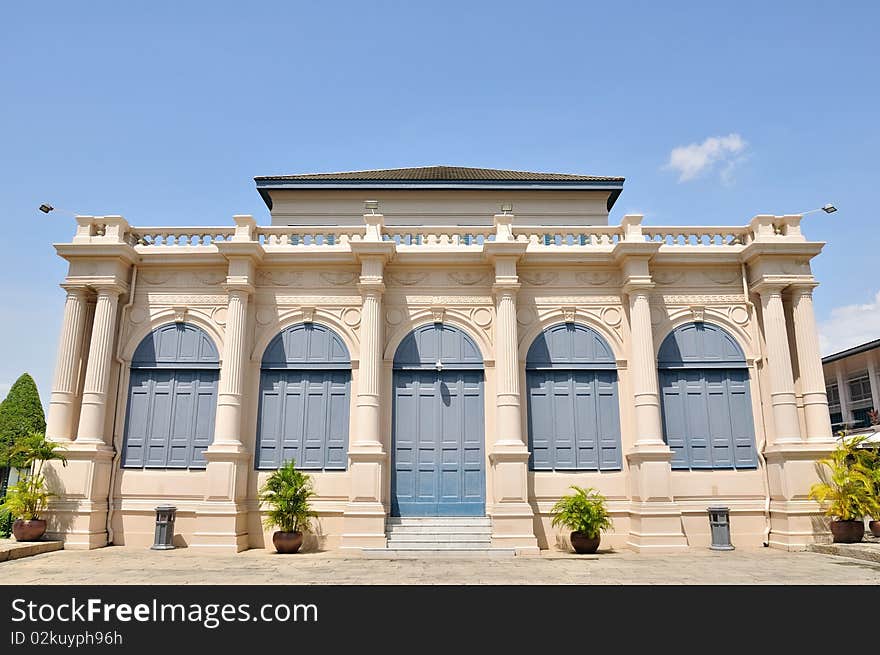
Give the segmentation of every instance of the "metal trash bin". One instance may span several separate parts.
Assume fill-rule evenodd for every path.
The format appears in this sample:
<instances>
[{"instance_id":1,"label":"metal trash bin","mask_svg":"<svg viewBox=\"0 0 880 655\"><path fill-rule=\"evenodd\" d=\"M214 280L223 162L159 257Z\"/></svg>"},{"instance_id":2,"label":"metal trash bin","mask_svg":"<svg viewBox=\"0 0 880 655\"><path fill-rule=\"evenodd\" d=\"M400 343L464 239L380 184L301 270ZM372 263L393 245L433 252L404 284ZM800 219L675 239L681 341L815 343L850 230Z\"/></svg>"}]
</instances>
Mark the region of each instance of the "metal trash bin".
<instances>
[{"instance_id":1,"label":"metal trash bin","mask_svg":"<svg viewBox=\"0 0 880 655\"><path fill-rule=\"evenodd\" d=\"M735 550L730 541L729 507L714 506L707 508L709 516L711 536L711 541L710 550L728 551Z\"/></svg>"},{"instance_id":2,"label":"metal trash bin","mask_svg":"<svg viewBox=\"0 0 880 655\"><path fill-rule=\"evenodd\" d=\"M151 550L168 550L176 548L173 544L174 532L174 524L176 516L176 506L159 506L155 508L156 516L154 543L151 547Z\"/></svg>"}]
</instances>

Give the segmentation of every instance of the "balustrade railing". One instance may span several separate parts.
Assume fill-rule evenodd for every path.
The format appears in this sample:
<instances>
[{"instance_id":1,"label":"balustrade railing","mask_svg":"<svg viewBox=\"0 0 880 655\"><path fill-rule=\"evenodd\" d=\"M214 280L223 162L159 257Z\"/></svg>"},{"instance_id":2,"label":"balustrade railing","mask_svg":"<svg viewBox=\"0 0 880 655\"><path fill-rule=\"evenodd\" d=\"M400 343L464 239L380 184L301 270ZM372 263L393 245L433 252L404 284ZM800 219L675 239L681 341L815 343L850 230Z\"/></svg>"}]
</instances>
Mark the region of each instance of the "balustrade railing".
<instances>
[{"instance_id":1,"label":"balustrade railing","mask_svg":"<svg viewBox=\"0 0 880 655\"><path fill-rule=\"evenodd\" d=\"M642 232L646 241L671 246L722 246L747 245L751 239L751 229L744 227L649 227L642 226Z\"/></svg>"},{"instance_id":2,"label":"balustrade railing","mask_svg":"<svg viewBox=\"0 0 880 655\"><path fill-rule=\"evenodd\" d=\"M256 235L257 241L263 245L271 247L310 246L345 246L352 242L363 241L365 232L364 228L359 226L275 226L257 228Z\"/></svg>"},{"instance_id":3,"label":"balustrade railing","mask_svg":"<svg viewBox=\"0 0 880 655\"><path fill-rule=\"evenodd\" d=\"M622 229L618 226L561 226L557 227L537 226L521 226L513 225L512 230L515 241L535 246L606 246L613 245L623 240L624 236Z\"/></svg>"},{"instance_id":4,"label":"balustrade railing","mask_svg":"<svg viewBox=\"0 0 880 655\"><path fill-rule=\"evenodd\" d=\"M431 246L442 247L479 246L495 240L496 232L494 226L385 226L382 235L383 240L391 241L400 246Z\"/></svg>"},{"instance_id":5,"label":"balustrade railing","mask_svg":"<svg viewBox=\"0 0 880 655\"><path fill-rule=\"evenodd\" d=\"M235 232L235 227L199 227L179 228L157 227L133 227L128 234L129 243L136 246L210 246L217 242L227 241L231 239Z\"/></svg>"}]
</instances>

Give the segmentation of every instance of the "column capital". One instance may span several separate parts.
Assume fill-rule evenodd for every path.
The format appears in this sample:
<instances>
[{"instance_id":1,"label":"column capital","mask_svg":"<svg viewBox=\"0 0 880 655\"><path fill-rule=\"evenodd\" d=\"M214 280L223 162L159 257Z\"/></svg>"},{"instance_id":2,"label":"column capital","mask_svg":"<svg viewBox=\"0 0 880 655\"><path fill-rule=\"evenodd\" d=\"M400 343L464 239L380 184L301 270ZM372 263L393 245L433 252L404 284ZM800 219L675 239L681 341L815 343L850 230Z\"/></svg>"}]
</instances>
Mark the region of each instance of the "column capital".
<instances>
[{"instance_id":1,"label":"column capital","mask_svg":"<svg viewBox=\"0 0 880 655\"><path fill-rule=\"evenodd\" d=\"M630 276L625 282L622 287L623 294L632 295L641 294L646 295L656 286L651 277L652 276Z\"/></svg>"},{"instance_id":2,"label":"column capital","mask_svg":"<svg viewBox=\"0 0 880 655\"><path fill-rule=\"evenodd\" d=\"M492 289L493 294L497 296L502 296L507 295L515 297L522 285L518 282L516 278L512 280L503 279L496 278L496 282L493 284Z\"/></svg>"},{"instance_id":3,"label":"column capital","mask_svg":"<svg viewBox=\"0 0 880 655\"><path fill-rule=\"evenodd\" d=\"M230 296L236 294L249 296L254 293L255 288L250 282L249 278L242 276L228 276L226 282L221 285Z\"/></svg>"},{"instance_id":4,"label":"column capital","mask_svg":"<svg viewBox=\"0 0 880 655\"><path fill-rule=\"evenodd\" d=\"M751 292L756 293L763 299L775 296L781 296L782 291L791 283L776 280L766 279L761 279L751 285L749 289Z\"/></svg>"},{"instance_id":5,"label":"column capital","mask_svg":"<svg viewBox=\"0 0 880 655\"><path fill-rule=\"evenodd\" d=\"M381 296L385 290L385 283L380 279L361 277L357 286L359 293L363 296Z\"/></svg>"},{"instance_id":6,"label":"column capital","mask_svg":"<svg viewBox=\"0 0 880 655\"><path fill-rule=\"evenodd\" d=\"M94 283L90 285L95 291L99 297L117 297L128 290L128 285L121 282L101 282L99 283Z\"/></svg>"},{"instance_id":7,"label":"column capital","mask_svg":"<svg viewBox=\"0 0 880 655\"><path fill-rule=\"evenodd\" d=\"M813 290L820 284L814 280L809 280L811 281L793 282L789 287L793 296L812 296Z\"/></svg>"},{"instance_id":8,"label":"column capital","mask_svg":"<svg viewBox=\"0 0 880 655\"><path fill-rule=\"evenodd\" d=\"M79 297L81 298L87 296L89 291L88 286L82 283L70 282L66 282L59 285L61 288L65 290L68 296Z\"/></svg>"}]
</instances>

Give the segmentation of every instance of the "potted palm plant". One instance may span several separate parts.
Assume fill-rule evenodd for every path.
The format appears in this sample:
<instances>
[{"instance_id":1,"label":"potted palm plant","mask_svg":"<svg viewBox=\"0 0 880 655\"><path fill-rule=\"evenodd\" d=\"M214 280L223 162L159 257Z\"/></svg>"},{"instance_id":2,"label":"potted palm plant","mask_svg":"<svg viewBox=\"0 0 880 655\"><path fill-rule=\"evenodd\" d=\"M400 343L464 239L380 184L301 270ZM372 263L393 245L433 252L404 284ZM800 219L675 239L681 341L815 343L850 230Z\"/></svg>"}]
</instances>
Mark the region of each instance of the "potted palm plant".
<instances>
[{"instance_id":1,"label":"potted palm plant","mask_svg":"<svg viewBox=\"0 0 880 655\"><path fill-rule=\"evenodd\" d=\"M14 519L12 526L12 532L17 541L37 541L45 534L47 523L41 516L48 506L49 500L54 494L49 493L43 471L43 467L46 461L57 460L66 466L66 460L60 444L47 440L43 432L33 432L16 444L9 457L10 464L20 472L19 479L7 492L5 500L0 508L9 512Z\"/></svg>"},{"instance_id":2,"label":"potted palm plant","mask_svg":"<svg viewBox=\"0 0 880 655\"><path fill-rule=\"evenodd\" d=\"M864 535L864 516L880 514L880 502L875 491L875 474L872 461L876 456L872 451L861 447L866 437L860 436L847 439L841 435L841 440L829 457L819 462L819 470L820 482L812 485L809 496L824 506L824 511L832 520L830 526L834 543L856 543L861 541Z\"/></svg>"},{"instance_id":3,"label":"potted palm plant","mask_svg":"<svg viewBox=\"0 0 880 655\"><path fill-rule=\"evenodd\" d=\"M570 541L576 553L581 554L595 553L600 543L601 531L611 528L613 524L607 509L605 497L592 488L583 489L577 486L570 486L574 493L564 496L558 500L551 510L552 524L555 527L563 526L571 530Z\"/></svg>"},{"instance_id":4,"label":"potted palm plant","mask_svg":"<svg viewBox=\"0 0 880 655\"><path fill-rule=\"evenodd\" d=\"M260 500L269 507L265 520L266 527L278 526L279 530L273 533L273 543L278 553L296 553L302 545L304 532L311 531L311 518L316 515L310 508L309 500L314 494L310 476L295 468L295 461L291 460L270 475L260 490Z\"/></svg>"}]
</instances>

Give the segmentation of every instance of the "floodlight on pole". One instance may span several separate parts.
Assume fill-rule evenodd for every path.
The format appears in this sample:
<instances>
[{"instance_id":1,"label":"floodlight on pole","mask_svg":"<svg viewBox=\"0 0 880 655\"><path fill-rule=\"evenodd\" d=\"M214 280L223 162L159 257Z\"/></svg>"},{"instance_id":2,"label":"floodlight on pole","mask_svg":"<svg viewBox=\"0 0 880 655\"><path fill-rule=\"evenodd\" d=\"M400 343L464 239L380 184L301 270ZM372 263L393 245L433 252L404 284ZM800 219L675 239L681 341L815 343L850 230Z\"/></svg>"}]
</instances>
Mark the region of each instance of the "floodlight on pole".
<instances>
[{"instance_id":1,"label":"floodlight on pole","mask_svg":"<svg viewBox=\"0 0 880 655\"><path fill-rule=\"evenodd\" d=\"M822 207L809 210L804 212L800 212L800 215L803 216L808 214L822 211L827 214L835 213L837 210L836 206L830 203L828 203Z\"/></svg>"}]
</instances>

